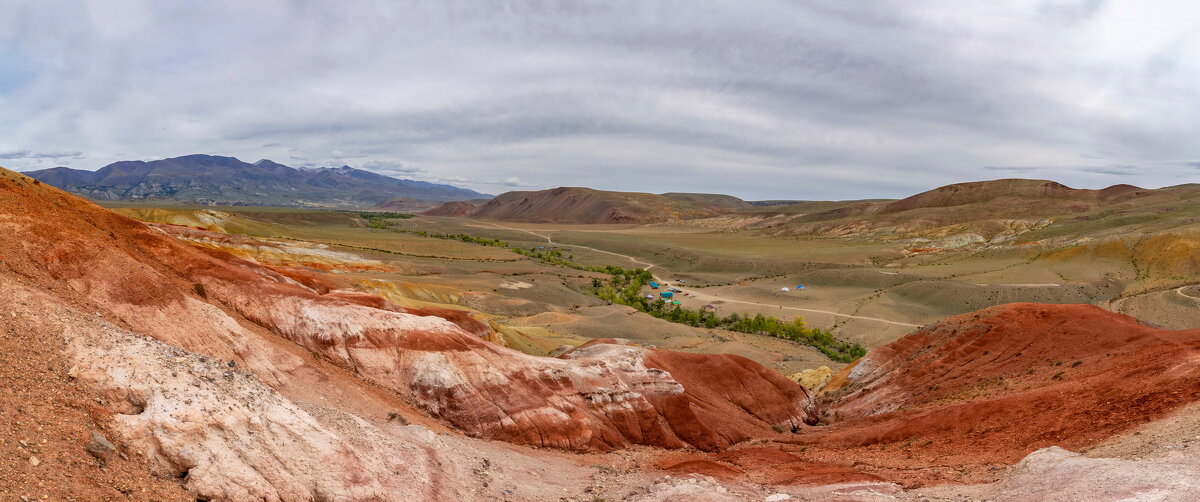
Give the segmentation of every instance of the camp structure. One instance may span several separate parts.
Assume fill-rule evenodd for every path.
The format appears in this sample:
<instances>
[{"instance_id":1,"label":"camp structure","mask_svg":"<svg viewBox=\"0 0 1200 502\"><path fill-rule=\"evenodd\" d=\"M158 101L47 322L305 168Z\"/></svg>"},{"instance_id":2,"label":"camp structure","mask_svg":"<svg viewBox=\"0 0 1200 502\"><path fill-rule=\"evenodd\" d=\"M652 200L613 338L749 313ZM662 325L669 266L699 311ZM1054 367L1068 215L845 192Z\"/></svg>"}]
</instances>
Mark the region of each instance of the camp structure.
<instances>
[{"instance_id":1,"label":"camp structure","mask_svg":"<svg viewBox=\"0 0 1200 502\"><path fill-rule=\"evenodd\" d=\"M652 281L647 284L653 289L658 289L659 285L657 282Z\"/></svg>"},{"instance_id":2,"label":"camp structure","mask_svg":"<svg viewBox=\"0 0 1200 502\"><path fill-rule=\"evenodd\" d=\"M669 291L665 291L660 293L661 298L672 298L675 294Z\"/></svg>"}]
</instances>

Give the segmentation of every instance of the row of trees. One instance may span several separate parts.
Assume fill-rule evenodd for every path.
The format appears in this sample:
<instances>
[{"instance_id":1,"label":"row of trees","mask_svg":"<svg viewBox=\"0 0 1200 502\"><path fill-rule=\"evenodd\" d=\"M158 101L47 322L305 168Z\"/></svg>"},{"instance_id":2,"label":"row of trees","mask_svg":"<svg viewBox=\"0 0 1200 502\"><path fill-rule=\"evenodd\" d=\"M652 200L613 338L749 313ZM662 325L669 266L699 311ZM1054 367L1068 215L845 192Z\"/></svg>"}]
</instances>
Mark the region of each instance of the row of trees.
<instances>
[{"instance_id":1,"label":"row of trees","mask_svg":"<svg viewBox=\"0 0 1200 502\"><path fill-rule=\"evenodd\" d=\"M534 247L527 250L515 247L509 248L514 252L537 260L546 264L586 270L588 268L573 262L574 255L566 255L560 250L556 248L547 249L541 249Z\"/></svg>"},{"instance_id":2,"label":"row of trees","mask_svg":"<svg viewBox=\"0 0 1200 502\"><path fill-rule=\"evenodd\" d=\"M409 213L391 212L381 211L383 212L355 212L355 214L366 221L368 227L373 228L387 229L391 227L392 223L387 220L394 219L408 219L415 216Z\"/></svg>"},{"instance_id":3,"label":"row of trees","mask_svg":"<svg viewBox=\"0 0 1200 502\"><path fill-rule=\"evenodd\" d=\"M715 312L706 309L692 310L668 303L662 298L649 299L641 295L642 287L653 278L648 271L640 269L625 269L620 271L606 284L598 280L593 280L594 293L601 298L618 304L627 305L656 317L673 322L699 327L771 336L789 340L814 347L833 361L850 363L866 354L866 349L859 344L839 341L830 332L806 326L802 317L798 316L790 322L759 313L753 316L744 316L735 312L727 316L721 316Z\"/></svg>"},{"instance_id":4,"label":"row of trees","mask_svg":"<svg viewBox=\"0 0 1200 502\"><path fill-rule=\"evenodd\" d=\"M450 240L455 240L463 242L481 245L508 248L509 244L502 240L475 236L463 233L454 234L436 233L424 231L392 228L391 230L400 233L406 233L435 238Z\"/></svg>"}]
</instances>

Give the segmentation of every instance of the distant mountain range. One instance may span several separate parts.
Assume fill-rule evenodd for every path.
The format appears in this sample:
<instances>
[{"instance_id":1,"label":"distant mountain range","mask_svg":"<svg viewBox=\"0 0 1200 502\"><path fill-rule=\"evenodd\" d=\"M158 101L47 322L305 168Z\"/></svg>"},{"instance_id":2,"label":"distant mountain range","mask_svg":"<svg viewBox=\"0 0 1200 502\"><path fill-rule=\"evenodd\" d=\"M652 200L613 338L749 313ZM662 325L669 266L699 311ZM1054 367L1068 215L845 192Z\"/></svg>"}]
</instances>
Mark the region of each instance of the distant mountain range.
<instances>
[{"instance_id":1,"label":"distant mountain range","mask_svg":"<svg viewBox=\"0 0 1200 502\"><path fill-rule=\"evenodd\" d=\"M397 198L438 202L485 198L489 196L471 190L448 185L400 179L346 166L334 168L294 168L269 160L248 163L231 157L197 154L152 161L122 161L91 171L60 167L23 173L48 184L96 200L159 200L208 205L251 205L319 207L371 207Z\"/></svg>"}]
</instances>

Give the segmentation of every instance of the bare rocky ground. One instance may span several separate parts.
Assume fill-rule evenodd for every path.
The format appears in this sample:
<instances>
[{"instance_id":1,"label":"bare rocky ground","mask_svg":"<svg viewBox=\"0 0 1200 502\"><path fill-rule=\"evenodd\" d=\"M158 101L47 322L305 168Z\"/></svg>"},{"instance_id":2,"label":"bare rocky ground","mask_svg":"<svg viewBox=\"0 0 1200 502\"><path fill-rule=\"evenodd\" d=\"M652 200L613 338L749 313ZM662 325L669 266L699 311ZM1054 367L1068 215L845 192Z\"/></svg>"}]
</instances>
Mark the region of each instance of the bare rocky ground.
<instances>
[{"instance_id":1,"label":"bare rocky ground","mask_svg":"<svg viewBox=\"0 0 1200 502\"><path fill-rule=\"evenodd\" d=\"M0 478L0 494L39 500L527 500L553 500L583 492L592 469L577 461L563 462L563 453L520 454L514 446L434 432L423 426L384 420L371 421L333 408L292 401L226 361L200 356L130 332L106 317L71 308L50 297L13 284L3 284L0 293L20 308L8 309L4 339L6 363L4 377L29 384L10 386L4 401L15 413L1 443L12 449ZM103 433L121 447L107 462L93 457L86 449L92 430ZM526 482L531 474L540 478L538 483Z\"/></svg>"},{"instance_id":2,"label":"bare rocky ground","mask_svg":"<svg viewBox=\"0 0 1200 502\"><path fill-rule=\"evenodd\" d=\"M198 492L212 500L308 500L325 496L351 500L626 500L635 501L834 500L857 501L912 500L1192 500L1200 494L1196 481L1200 465L1192 451L1187 409L1170 422L1157 422L1110 442L1129 458L1089 458L1056 448L1040 450L1007 471L1001 481L986 485L937 487L906 491L895 484L876 482L838 483L816 486L770 486L724 481L700 474L672 475L645 470L645 462L659 453L643 447L605 455L576 455L548 450L530 450L433 431L426 427L368 420L332 408L286 399L237 367L132 334L104 315L71 308L52 297L6 282L0 292L9 301L3 337L7 390L4 407L18 412L0 442L12 449L0 474L0 493L28 500L193 500ZM122 446L104 462L87 452L87 439L96 430Z\"/></svg>"},{"instance_id":3,"label":"bare rocky ground","mask_svg":"<svg viewBox=\"0 0 1200 502\"><path fill-rule=\"evenodd\" d=\"M94 392L69 378L69 364L64 355L65 339L41 336L36 330L44 319L40 314L32 319L28 312L16 312L7 301L0 320L0 416L0 501L65 500L86 501L135 500L194 501L181 484L172 479L148 476L149 467L145 458L122 453L101 458L93 457L86 449L94 432L115 439L112 415L95 402ZM14 289L0 284L1 294L13 300Z\"/></svg>"}]
</instances>

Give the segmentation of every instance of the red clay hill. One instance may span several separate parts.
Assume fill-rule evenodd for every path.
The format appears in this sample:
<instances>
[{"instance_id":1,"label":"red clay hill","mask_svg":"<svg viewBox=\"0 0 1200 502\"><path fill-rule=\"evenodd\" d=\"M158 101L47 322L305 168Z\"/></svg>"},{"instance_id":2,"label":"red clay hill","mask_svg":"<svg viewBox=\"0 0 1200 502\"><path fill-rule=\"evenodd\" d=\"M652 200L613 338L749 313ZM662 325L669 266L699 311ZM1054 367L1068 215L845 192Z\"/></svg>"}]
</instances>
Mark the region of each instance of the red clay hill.
<instances>
[{"instance_id":1,"label":"red clay hill","mask_svg":"<svg viewBox=\"0 0 1200 502\"><path fill-rule=\"evenodd\" d=\"M998 480L1002 470L1037 450L1053 446L1079 451L1163 418L1200 399L1200 330L1170 331L1147 326L1130 317L1083 305L1009 304L947 319L875 350L833 377L820 400L822 421L830 425L803 430L793 438L772 443L767 451L738 449L706 460L668 456L665 465L674 466L695 460L694 468L713 473L725 468L742 476L783 476L782 470L793 470L798 477L815 472L838 473L842 481L857 481L866 476L914 486L950 482L986 482ZM762 458L772 469L746 460L746 456Z\"/></svg>"}]
</instances>

